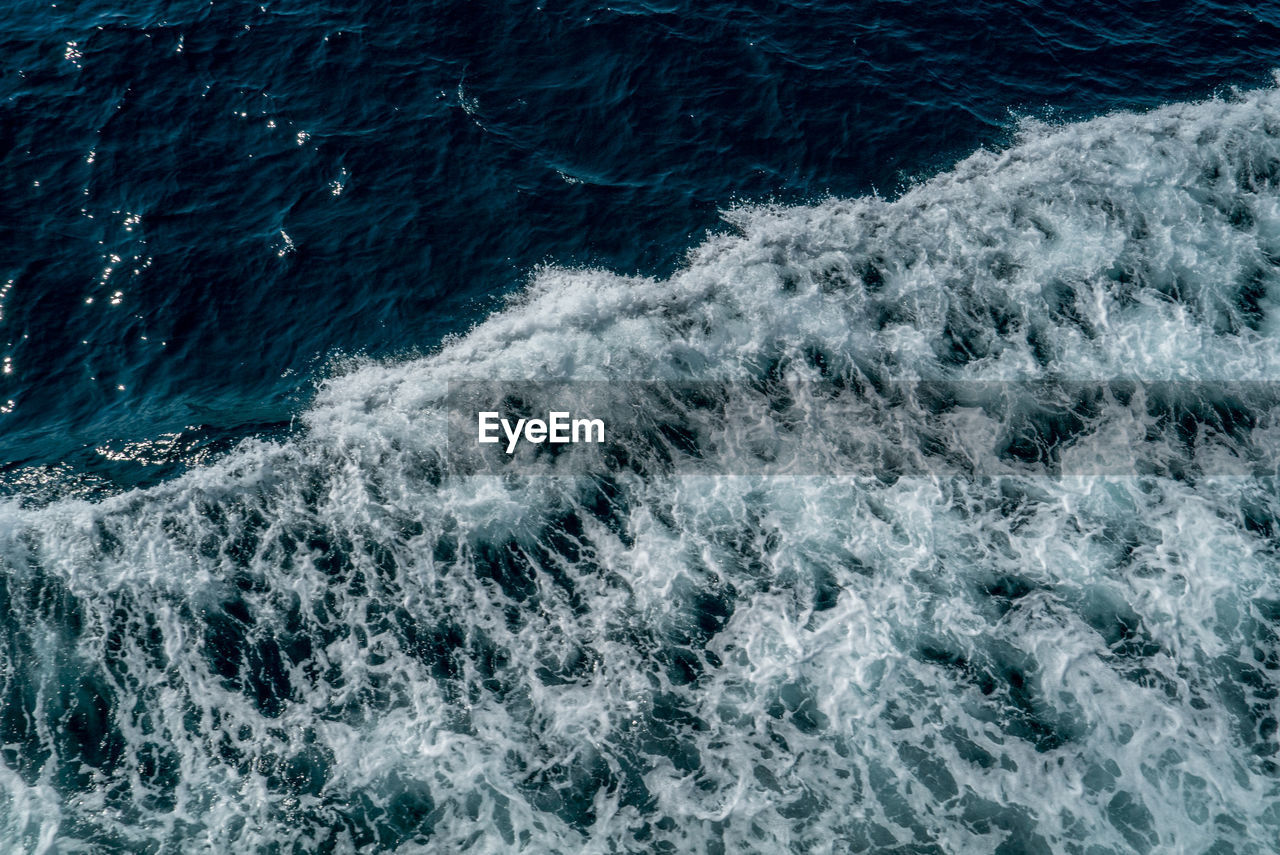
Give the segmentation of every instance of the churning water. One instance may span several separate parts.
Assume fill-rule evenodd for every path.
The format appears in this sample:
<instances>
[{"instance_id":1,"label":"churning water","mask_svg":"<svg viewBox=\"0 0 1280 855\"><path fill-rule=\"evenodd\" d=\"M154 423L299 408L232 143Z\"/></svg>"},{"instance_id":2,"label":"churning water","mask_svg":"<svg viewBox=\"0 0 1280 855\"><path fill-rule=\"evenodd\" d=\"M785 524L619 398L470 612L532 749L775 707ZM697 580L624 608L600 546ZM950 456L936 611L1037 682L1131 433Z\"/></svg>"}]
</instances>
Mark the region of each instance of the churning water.
<instances>
[{"instance_id":1,"label":"churning water","mask_svg":"<svg viewBox=\"0 0 1280 855\"><path fill-rule=\"evenodd\" d=\"M799 206L742 205L668 278L546 265L507 306L421 359L359 362L329 377L283 439L252 439L172 480L99 498L0 504L1 838L30 851L923 852L1273 852L1280 835L1280 502L1275 491L1280 445L1280 305L1280 90L1267 88L1071 124L1023 123L1009 148L980 151L892 200L872 195ZM469 474L447 465L448 388L461 380L697 381L706 392L683 403L678 430L632 431L622 444L578 447L572 469ZM752 458L797 461L793 474L753 474ZM834 401L845 415L807 431L796 427ZM1068 470L1100 454L1110 462L1085 477Z\"/></svg>"}]
</instances>

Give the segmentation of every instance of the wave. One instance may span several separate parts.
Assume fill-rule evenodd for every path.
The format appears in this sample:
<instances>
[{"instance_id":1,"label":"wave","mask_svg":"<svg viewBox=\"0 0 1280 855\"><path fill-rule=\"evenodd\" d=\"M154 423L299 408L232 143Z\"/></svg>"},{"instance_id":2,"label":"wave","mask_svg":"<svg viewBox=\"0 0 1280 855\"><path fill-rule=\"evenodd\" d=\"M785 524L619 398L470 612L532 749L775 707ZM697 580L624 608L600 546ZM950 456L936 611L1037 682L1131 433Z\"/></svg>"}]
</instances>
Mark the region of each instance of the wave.
<instances>
[{"instance_id":1,"label":"wave","mask_svg":"<svg viewBox=\"0 0 1280 855\"><path fill-rule=\"evenodd\" d=\"M510 305L424 359L360 365L323 383L295 438L247 441L221 459L160 485L90 502L0 505L0 600L3 604L0 836L35 852L112 851L828 851L1268 851L1279 831L1280 602L1274 460L1279 441L1274 396L1230 395L1227 382L1280 380L1275 294L1280 261L1280 89L1056 126L1027 121L1008 150L980 152L896 198L833 199L805 207L743 206L725 213L735 233L711 237L667 280L546 267ZM621 389L634 380L693 381L714 388L710 403L683 402L694 432L634 434L625 449L587 448L572 472L463 474L448 468L448 389L462 381L531 381ZM1077 455L1122 432L1133 452L1130 472L1076 478L996 440L1005 416L1029 411L1034 443ZM954 455L958 420L969 452L993 461L984 472L839 471L840 458L866 454ZM1110 382L1171 383L1173 401L1108 393L1064 421L1059 382ZM808 461L798 476L753 474L741 437L763 422L772 451ZM893 397L898 381L995 384L999 401ZM816 432L788 430L816 401L840 398L858 416ZM711 465L698 472L667 465L674 446ZM1224 458L1246 461L1249 477L1217 475Z\"/></svg>"}]
</instances>

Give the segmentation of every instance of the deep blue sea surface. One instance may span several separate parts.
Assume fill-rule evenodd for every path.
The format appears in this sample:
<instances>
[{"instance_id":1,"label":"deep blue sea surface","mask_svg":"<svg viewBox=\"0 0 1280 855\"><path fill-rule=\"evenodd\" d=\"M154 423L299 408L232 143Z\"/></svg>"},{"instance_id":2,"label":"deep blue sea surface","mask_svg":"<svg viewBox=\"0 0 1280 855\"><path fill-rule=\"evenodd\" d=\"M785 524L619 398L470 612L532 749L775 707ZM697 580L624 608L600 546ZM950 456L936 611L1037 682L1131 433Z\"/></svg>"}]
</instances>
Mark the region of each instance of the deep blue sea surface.
<instances>
[{"instance_id":1,"label":"deep blue sea surface","mask_svg":"<svg viewBox=\"0 0 1280 855\"><path fill-rule=\"evenodd\" d=\"M810 202L827 196L892 195L977 148L1007 143L1019 115L1068 119L1210 95L1230 85L1259 85L1280 62L1280 12L1267 3L843 3L579 4L55 3L13 2L0 13L4 69L0 87L0 306L4 372L0 380L0 454L6 491L57 481L57 492L145 482L232 438L285 428L337 357L426 351L480 319L542 263L599 266L622 273L669 274L735 202ZM168 440L143 454L99 452L160 437Z\"/></svg>"},{"instance_id":2,"label":"deep blue sea surface","mask_svg":"<svg viewBox=\"0 0 1280 855\"><path fill-rule=\"evenodd\" d=\"M709 2L703 3L11 2L0 8L0 852L1271 852L1280 840L1280 501L1275 482L1280 426L1280 5L1258 2ZM700 391L648 407L656 422L552 477L512 464L498 477L452 471L443 456L447 386L463 381L589 381L587 397L652 379L698 383ZM622 420L636 403L590 399Z\"/></svg>"}]
</instances>

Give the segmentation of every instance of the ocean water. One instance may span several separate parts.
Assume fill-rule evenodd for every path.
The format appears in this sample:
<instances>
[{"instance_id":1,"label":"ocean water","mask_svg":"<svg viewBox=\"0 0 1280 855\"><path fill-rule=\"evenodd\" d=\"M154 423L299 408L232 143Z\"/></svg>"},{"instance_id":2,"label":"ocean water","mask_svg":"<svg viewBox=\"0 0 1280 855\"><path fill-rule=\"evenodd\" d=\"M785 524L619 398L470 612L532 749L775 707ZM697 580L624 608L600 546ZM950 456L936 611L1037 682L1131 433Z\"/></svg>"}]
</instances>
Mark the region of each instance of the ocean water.
<instances>
[{"instance_id":1,"label":"ocean water","mask_svg":"<svg viewBox=\"0 0 1280 855\"><path fill-rule=\"evenodd\" d=\"M731 852L1271 853L1280 845L1280 80L1280 11L1250 3L759 3L566 5L9 3L0 24L0 852ZM571 395L606 418L613 442L472 464L456 455L457 390L495 386L544 412Z\"/></svg>"}]
</instances>

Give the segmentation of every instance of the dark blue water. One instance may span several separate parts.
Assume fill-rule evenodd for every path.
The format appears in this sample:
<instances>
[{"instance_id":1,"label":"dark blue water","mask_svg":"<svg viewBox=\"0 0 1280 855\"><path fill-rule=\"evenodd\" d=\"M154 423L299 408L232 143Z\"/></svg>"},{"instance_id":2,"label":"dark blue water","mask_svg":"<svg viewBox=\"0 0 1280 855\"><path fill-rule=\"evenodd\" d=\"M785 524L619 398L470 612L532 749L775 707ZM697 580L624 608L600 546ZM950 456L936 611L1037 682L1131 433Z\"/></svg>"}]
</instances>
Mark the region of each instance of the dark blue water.
<instances>
[{"instance_id":1,"label":"dark blue water","mask_svg":"<svg viewBox=\"0 0 1280 855\"><path fill-rule=\"evenodd\" d=\"M1280 6L1208 2L747 3L645 4L34 3L18 0L0 10L0 853L590 852L1275 853L1280 833L1280 86ZM575 402L610 425L608 443L480 458L450 428L475 418L457 399L494 390L502 404L541 414Z\"/></svg>"},{"instance_id":2,"label":"dark blue water","mask_svg":"<svg viewBox=\"0 0 1280 855\"><path fill-rule=\"evenodd\" d=\"M0 12L4 73L0 81L0 336L7 372L0 376L0 454L7 491L57 483L56 491L150 482L240 436L284 429L336 356L424 351L483 316L543 262L658 274L670 272L732 203L896 192L978 146L1004 143L1018 114L1070 118L1208 95L1226 85L1255 84L1280 62L1280 13L1266 3L878 3L544 4L84 3L14 3ZM167 442L143 463L123 445L164 436Z\"/></svg>"}]
</instances>

